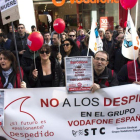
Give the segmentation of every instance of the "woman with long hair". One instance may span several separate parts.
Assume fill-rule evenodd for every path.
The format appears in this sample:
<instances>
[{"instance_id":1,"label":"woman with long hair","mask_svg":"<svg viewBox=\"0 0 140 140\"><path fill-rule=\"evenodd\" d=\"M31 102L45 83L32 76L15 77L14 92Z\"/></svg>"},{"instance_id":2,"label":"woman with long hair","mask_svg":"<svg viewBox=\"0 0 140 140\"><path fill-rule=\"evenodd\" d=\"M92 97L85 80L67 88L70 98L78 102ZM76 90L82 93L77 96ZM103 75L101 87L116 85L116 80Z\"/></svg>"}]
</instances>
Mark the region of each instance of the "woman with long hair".
<instances>
[{"instance_id":1,"label":"woman with long hair","mask_svg":"<svg viewBox=\"0 0 140 140\"><path fill-rule=\"evenodd\" d=\"M76 43L70 38L67 38L64 42L63 46L62 44L63 48L61 52L62 57L62 61L61 66L63 70L64 68L64 57L68 57L79 56L80 54L80 52L78 48Z\"/></svg>"},{"instance_id":2,"label":"woman with long hair","mask_svg":"<svg viewBox=\"0 0 140 140\"><path fill-rule=\"evenodd\" d=\"M0 88L10 89L15 88L26 88L26 84L23 80L22 82L20 78L19 68L18 68L16 59L13 53L7 50L3 50L5 51L1 51L0 54ZM21 70L22 79L23 79L23 75L24 75L22 68L20 68Z\"/></svg>"},{"instance_id":3,"label":"woman with long hair","mask_svg":"<svg viewBox=\"0 0 140 140\"><path fill-rule=\"evenodd\" d=\"M39 56L36 60L36 67L34 66L32 66L31 71L29 78L29 80L31 87L57 87L64 86L64 78L62 70L60 64L57 59L56 59L52 56L51 55L51 46L49 46L46 44L44 44L39 51Z\"/></svg>"}]
</instances>

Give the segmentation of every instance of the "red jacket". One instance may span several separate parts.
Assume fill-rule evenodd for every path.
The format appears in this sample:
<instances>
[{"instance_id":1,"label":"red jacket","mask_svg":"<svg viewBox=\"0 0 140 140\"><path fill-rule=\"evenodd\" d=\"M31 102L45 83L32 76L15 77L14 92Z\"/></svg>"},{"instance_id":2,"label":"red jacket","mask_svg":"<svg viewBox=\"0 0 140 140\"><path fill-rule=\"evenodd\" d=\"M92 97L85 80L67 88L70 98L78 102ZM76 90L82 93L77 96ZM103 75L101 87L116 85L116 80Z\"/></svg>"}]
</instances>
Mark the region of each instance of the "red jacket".
<instances>
[{"instance_id":1,"label":"red jacket","mask_svg":"<svg viewBox=\"0 0 140 140\"><path fill-rule=\"evenodd\" d=\"M20 74L19 71L16 75L16 79L14 84L14 88L21 88L20 84L21 84ZM3 84L1 79L3 78L0 76L0 88L3 88ZM24 69L20 68L21 69L22 79L24 74L23 71L23 70Z\"/></svg>"}]
</instances>

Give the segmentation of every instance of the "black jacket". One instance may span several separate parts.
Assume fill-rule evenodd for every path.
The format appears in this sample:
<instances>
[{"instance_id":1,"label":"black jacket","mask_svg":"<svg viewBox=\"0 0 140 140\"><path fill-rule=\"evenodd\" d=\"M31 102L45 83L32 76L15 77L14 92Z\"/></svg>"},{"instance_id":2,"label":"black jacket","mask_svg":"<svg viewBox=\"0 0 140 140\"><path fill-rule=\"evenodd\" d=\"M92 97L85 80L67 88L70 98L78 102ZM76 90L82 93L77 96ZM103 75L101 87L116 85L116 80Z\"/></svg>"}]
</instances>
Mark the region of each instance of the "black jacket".
<instances>
[{"instance_id":1,"label":"black jacket","mask_svg":"<svg viewBox=\"0 0 140 140\"><path fill-rule=\"evenodd\" d=\"M54 57L50 57L51 64L52 78L53 76L52 83L52 87L60 87L64 86L64 77L61 67L59 63ZM35 68L34 65L32 66L29 78L29 80L31 87L42 87L40 81L40 77L44 76L43 75L41 63L41 60L38 56L36 59L36 68L38 71L38 76L35 80L33 77L32 72Z\"/></svg>"},{"instance_id":2,"label":"black jacket","mask_svg":"<svg viewBox=\"0 0 140 140\"><path fill-rule=\"evenodd\" d=\"M7 34L7 38L11 40L13 40L13 34L14 33L10 32ZM15 32L15 36L17 36L17 34L19 33Z\"/></svg>"},{"instance_id":3,"label":"black jacket","mask_svg":"<svg viewBox=\"0 0 140 140\"><path fill-rule=\"evenodd\" d=\"M99 75L98 76L94 70L94 82L100 85L101 88L110 87L119 85L118 84L118 82L117 77L115 73L115 72L110 69L106 67L102 74ZM108 83L108 87L107 85Z\"/></svg>"},{"instance_id":4,"label":"black jacket","mask_svg":"<svg viewBox=\"0 0 140 140\"><path fill-rule=\"evenodd\" d=\"M114 61L115 57L114 52L115 44L115 40L112 39L110 48L108 45L108 41L105 39L101 40L103 41L103 50L107 52L109 55L109 63L108 68L113 69L114 69Z\"/></svg>"},{"instance_id":5,"label":"black jacket","mask_svg":"<svg viewBox=\"0 0 140 140\"><path fill-rule=\"evenodd\" d=\"M122 55L122 47L118 46L116 46L115 49L115 55L114 66L114 70L116 74L119 72L123 65L124 65L130 60L126 58Z\"/></svg>"},{"instance_id":6,"label":"black jacket","mask_svg":"<svg viewBox=\"0 0 140 140\"><path fill-rule=\"evenodd\" d=\"M80 52L77 48L77 51L75 51L71 52L69 56L68 57L80 56ZM66 55L63 53L62 54L62 61L61 65L62 69L65 69L65 65L64 67L65 63L64 65Z\"/></svg>"},{"instance_id":7,"label":"black jacket","mask_svg":"<svg viewBox=\"0 0 140 140\"><path fill-rule=\"evenodd\" d=\"M19 34L16 35L16 39L17 49L18 53L20 62L21 62L22 55L20 53L19 55L19 51L26 50L28 50L27 41L27 37L28 39L29 34L25 33L26 34L22 37L21 38ZM16 55L15 47L14 40L12 40L10 50Z\"/></svg>"},{"instance_id":8,"label":"black jacket","mask_svg":"<svg viewBox=\"0 0 140 140\"><path fill-rule=\"evenodd\" d=\"M31 68L34 62L34 53L33 53L28 50L23 54L21 61L21 65L24 71L24 74L25 72L28 76L31 70ZM35 59L38 55L39 56L38 52L35 53Z\"/></svg>"}]
</instances>

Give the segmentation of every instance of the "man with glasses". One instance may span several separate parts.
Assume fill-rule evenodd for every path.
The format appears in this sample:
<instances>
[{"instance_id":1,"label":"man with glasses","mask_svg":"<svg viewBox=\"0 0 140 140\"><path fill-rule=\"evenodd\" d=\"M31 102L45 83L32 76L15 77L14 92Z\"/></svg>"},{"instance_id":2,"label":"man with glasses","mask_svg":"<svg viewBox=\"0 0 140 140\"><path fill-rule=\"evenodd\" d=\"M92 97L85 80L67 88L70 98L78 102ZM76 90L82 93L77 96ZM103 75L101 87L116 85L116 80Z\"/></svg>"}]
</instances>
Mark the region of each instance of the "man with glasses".
<instances>
[{"instance_id":1,"label":"man with glasses","mask_svg":"<svg viewBox=\"0 0 140 140\"><path fill-rule=\"evenodd\" d=\"M117 76L116 76L115 72L108 68L107 67L108 63L109 65L109 56L107 52L103 51L98 51L95 55L95 57L93 61L94 75L94 83L91 87L91 91L94 92L99 89L102 88L108 87L117 86L118 84Z\"/></svg>"},{"instance_id":2,"label":"man with glasses","mask_svg":"<svg viewBox=\"0 0 140 140\"><path fill-rule=\"evenodd\" d=\"M68 38L70 38L74 40L76 43L76 35L74 31L70 31L68 35Z\"/></svg>"},{"instance_id":3,"label":"man with glasses","mask_svg":"<svg viewBox=\"0 0 140 140\"><path fill-rule=\"evenodd\" d=\"M17 52L18 50L19 60L21 61L22 56L24 53L28 48L27 43L27 39L29 35L29 33L28 35L25 31L25 27L24 24L19 24L18 27L18 34L16 36ZM15 45L14 44L14 40L12 40L10 49L16 56Z\"/></svg>"}]
</instances>

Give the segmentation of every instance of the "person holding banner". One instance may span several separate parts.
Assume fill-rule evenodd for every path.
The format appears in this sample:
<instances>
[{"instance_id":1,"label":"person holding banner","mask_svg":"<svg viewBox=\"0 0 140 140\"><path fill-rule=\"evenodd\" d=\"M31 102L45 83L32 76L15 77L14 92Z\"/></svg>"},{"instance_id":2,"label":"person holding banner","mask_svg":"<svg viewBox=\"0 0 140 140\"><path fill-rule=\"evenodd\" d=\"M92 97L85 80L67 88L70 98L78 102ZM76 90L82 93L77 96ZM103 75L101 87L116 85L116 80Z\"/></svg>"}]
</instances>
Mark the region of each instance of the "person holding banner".
<instances>
[{"instance_id":1,"label":"person holding banner","mask_svg":"<svg viewBox=\"0 0 140 140\"><path fill-rule=\"evenodd\" d=\"M103 51L98 51L95 55L93 62L94 70L94 83L91 87L91 91L94 92L99 89L102 88L116 86L118 85L118 82L117 77L114 71L108 68L107 67L107 66L109 62L109 56L107 52Z\"/></svg>"},{"instance_id":2,"label":"person holding banner","mask_svg":"<svg viewBox=\"0 0 140 140\"><path fill-rule=\"evenodd\" d=\"M119 84L122 85L129 84L133 83L140 84L140 50L139 48L138 57L136 61L135 59L136 65L137 80L136 82L135 70L134 65L134 61L132 61L129 63L128 63L122 67L117 76L118 78Z\"/></svg>"},{"instance_id":3,"label":"person holding banner","mask_svg":"<svg viewBox=\"0 0 140 140\"><path fill-rule=\"evenodd\" d=\"M49 46L46 44L45 43L39 51L39 56L40 57L36 58L36 66L32 66L29 78L30 86L33 87L60 87L64 86L64 77L60 64L57 59L52 56L51 55L51 46Z\"/></svg>"},{"instance_id":4,"label":"person holding banner","mask_svg":"<svg viewBox=\"0 0 140 140\"><path fill-rule=\"evenodd\" d=\"M26 88L26 83L23 81L21 82L19 70L17 66L17 62L15 57L13 53L7 50L3 50L5 51L1 51L0 54L0 88L10 89L15 88ZM22 79L24 74L22 69L21 68L22 77Z\"/></svg>"}]
</instances>

